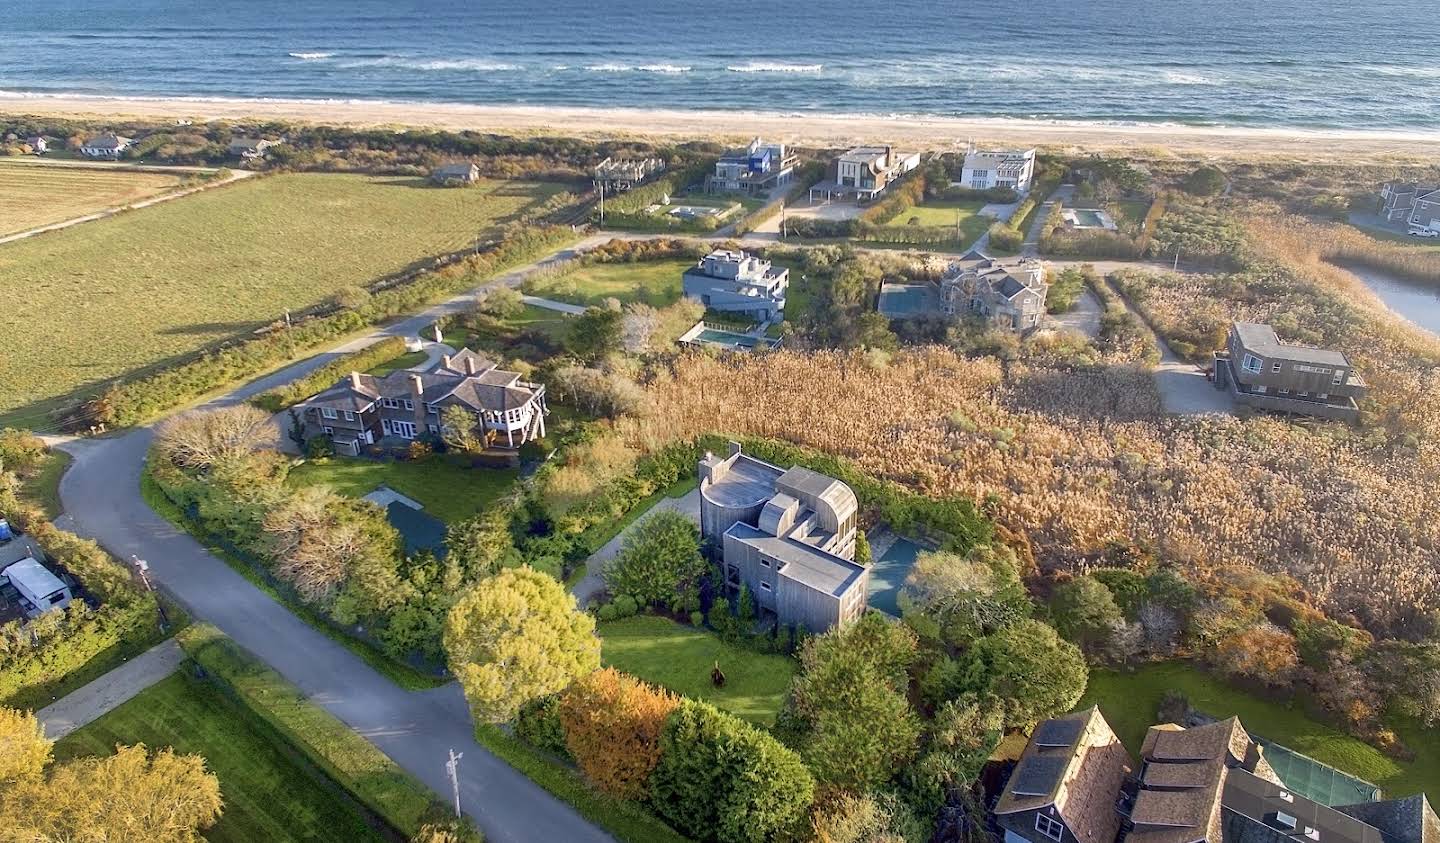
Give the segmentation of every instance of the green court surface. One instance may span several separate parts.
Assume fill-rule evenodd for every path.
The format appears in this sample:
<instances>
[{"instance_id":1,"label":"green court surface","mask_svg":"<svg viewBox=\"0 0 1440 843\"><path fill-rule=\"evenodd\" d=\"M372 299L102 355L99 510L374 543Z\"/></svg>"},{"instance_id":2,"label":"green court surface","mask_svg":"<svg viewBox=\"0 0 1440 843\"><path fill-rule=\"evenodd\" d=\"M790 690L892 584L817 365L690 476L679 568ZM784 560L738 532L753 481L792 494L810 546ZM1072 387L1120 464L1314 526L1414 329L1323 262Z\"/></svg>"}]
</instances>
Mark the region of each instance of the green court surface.
<instances>
[{"instance_id":1,"label":"green court surface","mask_svg":"<svg viewBox=\"0 0 1440 843\"><path fill-rule=\"evenodd\" d=\"M912 318L937 311L938 307L933 287L929 285L885 284L882 288L879 299L878 309L880 313L892 319Z\"/></svg>"},{"instance_id":2,"label":"green court surface","mask_svg":"<svg viewBox=\"0 0 1440 843\"><path fill-rule=\"evenodd\" d=\"M1341 772L1329 766L1280 745L1252 735L1264 748L1264 756L1287 787L1304 797L1329 806L1345 805L1379 800L1381 796L1380 788L1373 784Z\"/></svg>"}]
</instances>

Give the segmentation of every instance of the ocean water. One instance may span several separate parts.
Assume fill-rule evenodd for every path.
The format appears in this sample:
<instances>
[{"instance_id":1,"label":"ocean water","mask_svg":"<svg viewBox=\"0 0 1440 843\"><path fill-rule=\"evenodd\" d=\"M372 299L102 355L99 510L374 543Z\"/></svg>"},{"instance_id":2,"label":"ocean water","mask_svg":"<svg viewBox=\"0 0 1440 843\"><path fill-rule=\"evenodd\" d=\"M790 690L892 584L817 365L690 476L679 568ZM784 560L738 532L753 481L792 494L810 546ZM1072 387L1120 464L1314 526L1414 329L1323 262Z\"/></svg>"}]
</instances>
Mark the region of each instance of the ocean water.
<instances>
[{"instance_id":1,"label":"ocean water","mask_svg":"<svg viewBox=\"0 0 1440 843\"><path fill-rule=\"evenodd\" d=\"M958 2L831 0L489 0L249 0L224 4L195 0L46 0L10 3L0 18L0 90L4 96L85 95L420 101L496 104L710 108L768 111L1023 118L1040 120L1423 130L1440 129L1440 0L965 0Z\"/></svg>"}]
</instances>

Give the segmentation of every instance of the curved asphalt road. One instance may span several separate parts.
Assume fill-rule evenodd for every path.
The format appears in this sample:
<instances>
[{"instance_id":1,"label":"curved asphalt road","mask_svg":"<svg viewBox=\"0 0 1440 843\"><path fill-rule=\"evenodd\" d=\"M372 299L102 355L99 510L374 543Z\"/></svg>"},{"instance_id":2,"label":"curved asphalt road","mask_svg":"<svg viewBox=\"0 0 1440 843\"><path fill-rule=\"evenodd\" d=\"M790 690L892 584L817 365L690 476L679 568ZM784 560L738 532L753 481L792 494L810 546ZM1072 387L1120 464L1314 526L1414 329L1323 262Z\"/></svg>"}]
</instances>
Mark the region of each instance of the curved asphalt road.
<instances>
[{"instance_id":1,"label":"curved asphalt road","mask_svg":"<svg viewBox=\"0 0 1440 843\"><path fill-rule=\"evenodd\" d=\"M612 839L568 806L489 753L474 740L468 709L457 683L417 693L400 688L342 646L305 624L190 537L153 512L136 493L153 431L144 427L114 438L66 441L59 446L76 458L61 482L61 497L75 532L95 539L123 560L134 554L146 559L158 581L198 619L212 623L294 683L313 701L337 716L447 800L450 789L444 766L450 748L465 754L460 766L461 804L492 842L517 843L533 841L598 842ZM317 368L341 353L355 350L386 336L412 336L442 313L458 311L474 299L470 293L249 384L206 405L229 405ZM533 265L514 271L492 283L515 285ZM543 263L573 257L575 250L564 250Z\"/></svg>"}]
</instances>

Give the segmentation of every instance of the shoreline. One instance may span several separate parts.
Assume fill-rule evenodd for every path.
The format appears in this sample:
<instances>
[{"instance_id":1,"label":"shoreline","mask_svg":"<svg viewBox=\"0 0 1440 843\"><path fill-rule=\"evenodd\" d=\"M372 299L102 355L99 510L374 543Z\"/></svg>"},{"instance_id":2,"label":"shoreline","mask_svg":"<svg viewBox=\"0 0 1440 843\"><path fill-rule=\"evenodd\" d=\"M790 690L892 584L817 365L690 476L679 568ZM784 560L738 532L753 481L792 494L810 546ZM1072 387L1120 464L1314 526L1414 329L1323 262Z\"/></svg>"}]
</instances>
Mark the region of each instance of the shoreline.
<instances>
[{"instance_id":1,"label":"shoreline","mask_svg":"<svg viewBox=\"0 0 1440 843\"><path fill-rule=\"evenodd\" d=\"M574 107L345 100L239 99L204 97L132 97L0 94L0 115L37 117L225 120L278 119L328 125L413 127L515 134L602 138L746 138L759 135L800 146L827 147L884 142L922 151L959 149L969 138L981 143L1034 145L1057 147L1144 149L1148 147L1219 157L1292 156L1323 159L1359 154L1426 158L1440 141L1440 132L1201 126L1174 124L1121 124L1003 118L709 110Z\"/></svg>"}]
</instances>

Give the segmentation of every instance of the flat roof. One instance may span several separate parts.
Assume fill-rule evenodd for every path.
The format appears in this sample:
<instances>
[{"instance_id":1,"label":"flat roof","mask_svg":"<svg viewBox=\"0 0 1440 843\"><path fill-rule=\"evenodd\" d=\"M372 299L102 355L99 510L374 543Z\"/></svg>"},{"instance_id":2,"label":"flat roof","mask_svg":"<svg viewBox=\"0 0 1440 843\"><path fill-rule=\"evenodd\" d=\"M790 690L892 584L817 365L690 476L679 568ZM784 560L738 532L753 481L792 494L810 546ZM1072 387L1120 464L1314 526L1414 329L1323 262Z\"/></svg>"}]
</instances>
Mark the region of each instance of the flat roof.
<instances>
[{"instance_id":1,"label":"flat roof","mask_svg":"<svg viewBox=\"0 0 1440 843\"><path fill-rule=\"evenodd\" d=\"M1274 829L1278 835L1304 839L1301 835L1306 828L1316 829L1321 841L1355 843L1387 843L1380 830L1344 813L1320 804L1297 794L1287 788L1256 776L1243 769L1232 769L1226 778L1222 803L1224 809L1234 812ZM1277 820L1278 812L1294 818L1296 827L1291 829Z\"/></svg>"},{"instance_id":2,"label":"flat roof","mask_svg":"<svg viewBox=\"0 0 1440 843\"><path fill-rule=\"evenodd\" d=\"M733 507L756 505L769 500L776 492L775 481L785 473L778 467L741 453L737 455L723 477L708 484L702 492L707 498L720 506Z\"/></svg>"},{"instance_id":3,"label":"flat roof","mask_svg":"<svg viewBox=\"0 0 1440 843\"><path fill-rule=\"evenodd\" d=\"M6 567L0 574L11 581L17 588L37 598L43 598L65 589L65 584L56 575L33 558L27 557Z\"/></svg>"},{"instance_id":4,"label":"flat roof","mask_svg":"<svg viewBox=\"0 0 1440 843\"><path fill-rule=\"evenodd\" d=\"M778 573L814 589L837 597L843 595L861 576L866 569L855 563L795 540L773 536L743 522L736 522L726 532L786 565Z\"/></svg>"},{"instance_id":5,"label":"flat roof","mask_svg":"<svg viewBox=\"0 0 1440 843\"><path fill-rule=\"evenodd\" d=\"M1242 344L1246 349L1265 356L1298 362L1345 367L1351 365L1343 352L1302 345L1288 344L1281 341L1274 329L1269 325L1257 323L1236 322L1233 327Z\"/></svg>"}]
</instances>

